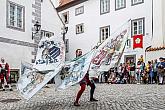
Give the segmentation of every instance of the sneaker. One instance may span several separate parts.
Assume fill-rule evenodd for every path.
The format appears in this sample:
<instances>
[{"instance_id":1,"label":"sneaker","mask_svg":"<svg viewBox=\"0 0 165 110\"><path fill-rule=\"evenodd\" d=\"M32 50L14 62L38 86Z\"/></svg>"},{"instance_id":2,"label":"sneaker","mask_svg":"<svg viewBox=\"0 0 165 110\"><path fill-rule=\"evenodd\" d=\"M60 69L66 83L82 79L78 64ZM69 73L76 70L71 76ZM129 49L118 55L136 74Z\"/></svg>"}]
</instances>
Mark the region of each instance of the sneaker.
<instances>
[{"instance_id":1,"label":"sneaker","mask_svg":"<svg viewBox=\"0 0 165 110\"><path fill-rule=\"evenodd\" d=\"M77 102L74 102L74 106L79 106L81 105Z\"/></svg>"},{"instance_id":2,"label":"sneaker","mask_svg":"<svg viewBox=\"0 0 165 110\"><path fill-rule=\"evenodd\" d=\"M97 99L91 98L90 101L99 101Z\"/></svg>"},{"instance_id":3,"label":"sneaker","mask_svg":"<svg viewBox=\"0 0 165 110\"><path fill-rule=\"evenodd\" d=\"M10 89L10 91L13 91L13 89Z\"/></svg>"}]
</instances>

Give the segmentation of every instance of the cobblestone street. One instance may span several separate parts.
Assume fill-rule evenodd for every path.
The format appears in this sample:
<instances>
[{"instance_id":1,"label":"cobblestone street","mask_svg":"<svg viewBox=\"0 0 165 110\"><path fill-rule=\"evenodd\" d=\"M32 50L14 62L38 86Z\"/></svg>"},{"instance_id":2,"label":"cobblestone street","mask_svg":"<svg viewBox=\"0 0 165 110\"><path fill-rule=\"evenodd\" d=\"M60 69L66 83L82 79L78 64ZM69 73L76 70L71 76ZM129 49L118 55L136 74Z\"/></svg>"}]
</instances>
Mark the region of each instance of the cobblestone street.
<instances>
[{"instance_id":1,"label":"cobblestone street","mask_svg":"<svg viewBox=\"0 0 165 110\"><path fill-rule=\"evenodd\" d=\"M135 85L137 84L129 85L116 85L100 84L95 85L97 86L95 93L95 98L99 99L99 101L97 102L90 102L89 99L89 95L90 87L87 87L86 91L85 92L82 96L80 102L81 106L77 107L73 106L74 99L79 87L78 85L72 87L66 90L61 91L57 91L52 87L55 85L49 85L48 84L49 88L44 88L31 99L28 101L25 100L21 97L16 89L13 90L15 91L0 91L0 109L3 110L165 110L165 86L163 85Z\"/></svg>"}]
</instances>

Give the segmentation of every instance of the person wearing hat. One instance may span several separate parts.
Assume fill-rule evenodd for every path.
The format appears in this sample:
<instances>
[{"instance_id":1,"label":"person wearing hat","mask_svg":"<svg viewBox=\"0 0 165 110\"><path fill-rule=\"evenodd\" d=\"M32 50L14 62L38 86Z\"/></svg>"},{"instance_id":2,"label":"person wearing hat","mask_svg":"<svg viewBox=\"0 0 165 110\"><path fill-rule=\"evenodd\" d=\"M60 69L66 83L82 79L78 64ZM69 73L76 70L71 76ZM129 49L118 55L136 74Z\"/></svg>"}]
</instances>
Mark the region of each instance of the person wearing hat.
<instances>
[{"instance_id":1,"label":"person wearing hat","mask_svg":"<svg viewBox=\"0 0 165 110\"><path fill-rule=\"evenodd\" d=\"M0 71L1 69L0 74L1 80L3 91L5 91L5 80L6 82L9 87L10 91L13 91L10 84L10 80L9 76L10 78L10 73L9 64L5 62L5 59L3 58L1 58Z\"/></svg>"},{"instance_id":2,"label":"person wearing hat","mask_svg":"<svg viewBox=\"0 0 165 110\"><path fill-rule=\"evenodd\" d=\"M157 70L159 78L159 84L163 84L163 82L165 74L165 58L161 57L159 59L160 61L157 65Z\"/></svg>"}]
</instances>

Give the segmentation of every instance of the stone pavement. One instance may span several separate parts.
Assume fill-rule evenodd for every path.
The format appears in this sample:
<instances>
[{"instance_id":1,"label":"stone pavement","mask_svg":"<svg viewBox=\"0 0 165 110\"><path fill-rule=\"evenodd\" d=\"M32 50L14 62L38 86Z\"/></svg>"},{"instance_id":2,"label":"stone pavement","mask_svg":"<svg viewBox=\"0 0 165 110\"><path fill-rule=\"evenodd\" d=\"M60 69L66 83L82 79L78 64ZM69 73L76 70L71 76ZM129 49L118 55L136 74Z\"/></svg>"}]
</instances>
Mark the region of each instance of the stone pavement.
<instances>
[{"instance_id":1,"label":"stone pavement","mask_svg":"<svg viewBox=\"0 0 165 110\"><path fill-rule=\"evenodd\" d=\"M79 88L79 85L73 86L66 90L60 91L55 91L55 90L53 86L55 85L47 85L51 88L44 88L31 99L28 101L25 100L21 97L16 89L13 90L15 91L0 91L0 110L165 110L165 85L138 85L134 84L130 85L118 85L99 84L95 85L97 86L95 93L95 97L100 100L97 102L90 102L89 99L89 95L90 87L87 87L87 88L81 98L80 102L81 106L77 107L73 106L74 99L77 92Z\"/></svg>"}]
</instances>

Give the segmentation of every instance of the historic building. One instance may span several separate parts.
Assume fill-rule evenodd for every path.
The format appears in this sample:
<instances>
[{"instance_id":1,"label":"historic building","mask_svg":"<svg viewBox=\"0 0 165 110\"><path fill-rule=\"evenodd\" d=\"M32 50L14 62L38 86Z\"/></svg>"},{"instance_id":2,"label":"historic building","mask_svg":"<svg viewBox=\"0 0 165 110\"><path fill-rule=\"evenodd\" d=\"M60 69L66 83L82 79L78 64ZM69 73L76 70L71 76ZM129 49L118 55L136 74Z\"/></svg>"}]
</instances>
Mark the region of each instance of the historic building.
<instances>
[{"instance_id":1,"label":"historic building","mask_svg":"<svg viewBox=\"0 0 165 110\"><path fill-rule=\"evenodd\" d=\"M46 36L49 37L53 35L57 36L61 36L61 27L63 27L62 23L58 17L56 10L51 0L1 0L0 3L0 17L1 15L0 24L0 50L1 50L0 54L0 58L4 57L9 64L11 69L11 79L13 82L17 80L19 76L19 72L22 60L23 61L25 61L29 63L33 63L35 60L35 58L37 50L37 44L42 36ZM36 24L38 29L36 31L36 27L34 28L35 23ZM36 22L37 22L39 23L37 25Z\"/></svg>"},{"instance_id":2,"label":"historic building","mask_svg":"<svg viewBox=\"0 0 165 110\"><path fill-rule=\"evenodd\" d=\"M160 56L165 57L165 9L164 4L165 6L165 1L163 0L153 0L153 35L151 39L152 39L152 42L146 50L146 61L154 59L158 59Z\"/></svg>"},{"instance_id":3,"label":"historic building","mask_svg":"<svg viewBox=\"0 0 165 110\"><path fill-rule=\"evenodd\" d=\"M151 46L155 45L156 46L162 46L164 45L163 41L165 36L164 29L165 24L164 23L164 9L163 5L164 1L162 0L60 0L56 8L68 29L68 33L66 34L67 56L67 60L71 59L75 57L75 49L81 48L83 51L85 53L89 51L98 43L103 41L109 37L121 26L130 19L129 25L130 29L129 37L125 51L123 56L121 62L123 62L127 60L132 59L136 62L141 55L145 56L144 57L145 61L150 60L148 53L147 49ZM133 48L133 38L137 35L142 35L142 44L141 48ZM134 42L140 42L139 39ZM156 58L160 57L155 55L155 59Z\"/></svg>"}]
</instances>

